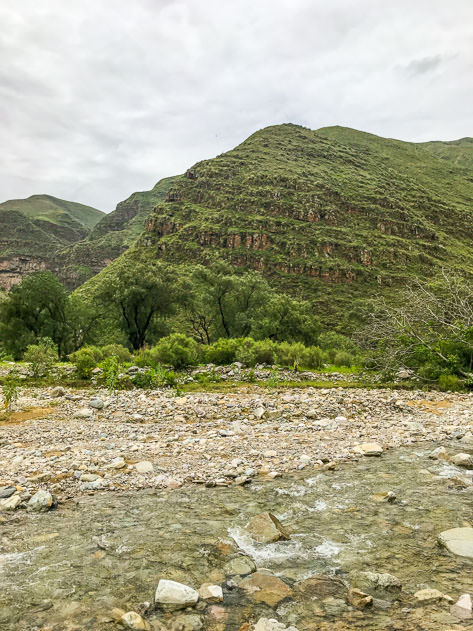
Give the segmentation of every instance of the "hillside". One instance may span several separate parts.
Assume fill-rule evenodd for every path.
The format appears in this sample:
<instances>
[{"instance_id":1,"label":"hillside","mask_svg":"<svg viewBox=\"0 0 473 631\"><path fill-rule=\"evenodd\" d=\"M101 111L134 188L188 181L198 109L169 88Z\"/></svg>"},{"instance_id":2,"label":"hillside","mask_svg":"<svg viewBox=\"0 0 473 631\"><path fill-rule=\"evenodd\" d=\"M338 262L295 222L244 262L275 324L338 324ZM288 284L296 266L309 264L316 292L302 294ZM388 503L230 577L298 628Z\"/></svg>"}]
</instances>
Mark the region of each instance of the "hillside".
<instances>
[{"instance_id":1,"label":"hillside","mask_svg":"<svg viewBox=\"0 0 473 631\"><path fill-rule=\"evenodd\" d=\"M107 265L121 254L136 240L143 230L145 220L159 201L164 200L173 183L177 181L178 177L170 177L160 180L150 191L135 192L127 199L119 203L114 211L102 217L85 240L76 243L58 252L54 260L54 266L61 278L71 287L75 287L99 272Z\"/></svg>"},{"instance_id":2,"label":"hillside","mask_svg":"<svg viewBox=\"0 0 473 631\"><path fill-rule=\"evenodd\" d=\"M85 238L98 221L104 216L103 212L91 207L45 195L34 195L26 199L13 199L0 204L0 287L10 288L14 284L25 274L38 269L45 269L50 266L54 254L65 246Z\"/></svg>"},{"instance_id":3,"label":"hillside","mask_svg":"<svg viewBox=\"0 0 473 631\"><path fill-rule=\"evenodd\" d=\"M326 128L315 131L291 124L265 128L257 132L236 148L213 159L197 163L174 183L165 200L157 205L145 223L145 230L135 246L124 255L131 266L135 258L158 258L177 263L204 262L222 258L235 265L259 270L284 290L316 301L320 309L331 316L362 307L366 297L384 293L388 294L411 278L430 276L443 266L467 273L473 272L473 169L469 167L469 140L461 141L461 160L458 153L458 143L441 143L442 148L387 139L343 127Z\"/></svg>"}]
</instances>

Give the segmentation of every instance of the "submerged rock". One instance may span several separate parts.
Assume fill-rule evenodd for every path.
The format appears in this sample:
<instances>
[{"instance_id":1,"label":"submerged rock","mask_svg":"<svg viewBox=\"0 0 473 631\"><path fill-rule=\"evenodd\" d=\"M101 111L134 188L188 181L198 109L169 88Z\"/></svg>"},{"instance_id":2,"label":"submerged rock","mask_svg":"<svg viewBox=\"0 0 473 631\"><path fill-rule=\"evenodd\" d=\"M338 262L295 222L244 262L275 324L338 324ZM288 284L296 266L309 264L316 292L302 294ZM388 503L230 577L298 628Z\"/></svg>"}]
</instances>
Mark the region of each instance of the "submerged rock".
<instances>
[{"instance_id":1,"label":"submerged rock","mask_svg":"<svg viewBox=\"0 0 473 631\"><path fill-rule=\"evenodd\" d=\"M144 631L151 631L151 626L137 613L132 611L124 614L120 617L120 624L127 628L135 630Z\"/></svg>"},{"instance_id":2,"label":"submerged rock","mask_svg":"<svg viewBox=\"0 0 473 631\"><path fill-rule=\"evenodd\" d=\"M358 589L354 588L350 588L347 595L347 602L353 606L359 609L363 609L369 606L373 606L373 597L370 595Z\"/></svg>"},{"instance_id":3,"label":"submerged rock","mask_svg":"<svg viewBox=\"0 0 473 631\"><path fill-rule=\"evenodd\" d=\"M18 494L14 494L4 499L0 499L0 510L8 511L9 510L14 510L21 502L21 496Z\"/></svg>"},{"instance_id":4,"label":"submerged rock","mask_svg":"<svg viewBox=\"0 0 473 631\"><path fill-rule=\"evenodd\" d=\"M401 581L396 577L388 573L380 573L368 571L352 571L349 575L351 587L365 590L369 593L372 592L395 593L401 591L402 587Z\"/></svg>"},{"instance_id":5,"label":"submerged rock","mask_svg":"<svg viewBox=\"0 0 473 631\"><path fill-rule=\"evenodd\" d=\"M279 578L273 575L260 572L257 572L245 578L239 583L239 587L244 590L257 602L263 602L273 607L281 601L290 596L295 592L283 581Z\"/></svg>"},{"instance_id":6,"label":"submerged rock","mask_svg":"<svg viewBox=\"0 0 473 631\"><path fill-rule=\"evenodd\" d=\"M473 528L469 527L460 527L451 529L441 532L438 538L439 543L445 547L451 552L456 555L471 558L473 558Z\"/></svg>"},{"instance_id":7,"label":"submerged rock","mask_svg":"<svg viewBox=\"0 0 473 631\"><path fill-rule=\"evenodd\" d=\"M450 458L450 462L455 465L461 467L469 468L473 468L473 458L470 454L464 453L459 453Z\"/></svg>"},{"instance_id":8,"label":"submerged rock","mask_svg":"<svg viewBox=\"0 0 473 631\"><path fill-rule=\"evenodd\" d=\"M348 589L342 580L335 577L321 575L323 576L313 576L300 582L295 585L296 590L300 592L306 597L322 599L329 596L340 598L344 598Z\"/></svg>"},{"instance_id":9,"label":"submerged rock","mask_svg":"<svg viewBox=\"0 0 473 631\"><path fill-rule=\"evenodd\" d=\"M287 627L282 623L276 620L277 619L260 618L257 622L254 628L254 631L298 631L297 628L293 626Z\"/></svg>"},{"instance_id":10,"label":"submerged rock","mask_svg":"<svg viewBox=\"0 0 473 631\"><path fill-rule=\"evenodd\" d=\"M202 619L199 615L195 614L182 614L174 619L170 627L170 631L200 631L203 627Z\"/></svg>"},{"instance_id":11,"label":"submerged rock","mask_svg":"<svg viewBox=\"0 0 473 631\"><path fill-rule=\"evenodd\" d=\"M57 504L54 497L50 492L46 490L40 489L32 496L28 502L27 507L27 511L40 512L45 512L55 507Z\"/></svg>"},{"instance_id":12,"label":"submerged rock","mask_svg":"<svg viewBox=\"0 0 473 631\"><path fill-rule=\"evenodd\" d=\"M223 569L226 575L239 575L243 576L251 573L256 570L256 565L250 557L243 556L239 556L229 561L229 562L224 565Z\"/></svg>"},{"instance_id":13,"label":"submerged rock","mask_svg":"<svg viewBox=\"0 0 473 631\"><path fill-rule=\"evenodd\" d=\"M424 589L417 591L414 595L414 597L418 603L424 605L433 603L438 602L444 598L444 595L439 590L427 588L428 589Z\"/></svg>"},{"instance_id":14,"label":"submerged rock","mask_svg":"<svg viewBox=\"0 0 473 631\"><path fill-rule=\"evenodd\" d=\"M201 599L211 602L219 602L223 601L223 591L221 586L208 583L205 583L200 587L198 592Z\"/></svg>"},{"instance_id":15,"label":"submerged rock","mask_svg":"<svg viewBox=\"0 0 473 631\"><path fill-rule=\"evenodd\" d=\"M282 539L287 541L290 537L289 534L275 516L269 512L265 512L253 517L248 523L245 528L254 540L260 543L268 543L275 542Z\"/></svg>"},{"instance_id":16,"label":"submerged rock","mask_svg":"<svg viewBox=\"0 0 473 631\"><path fill-rule=\"evenodd\" d=\"M188 586L172 580L165 579L161 579L158 584L155 595L155 603L159 606L168 609L179 609L195 605L199 599L199 595L196 590Z\"/></svg>"}]
</instances>

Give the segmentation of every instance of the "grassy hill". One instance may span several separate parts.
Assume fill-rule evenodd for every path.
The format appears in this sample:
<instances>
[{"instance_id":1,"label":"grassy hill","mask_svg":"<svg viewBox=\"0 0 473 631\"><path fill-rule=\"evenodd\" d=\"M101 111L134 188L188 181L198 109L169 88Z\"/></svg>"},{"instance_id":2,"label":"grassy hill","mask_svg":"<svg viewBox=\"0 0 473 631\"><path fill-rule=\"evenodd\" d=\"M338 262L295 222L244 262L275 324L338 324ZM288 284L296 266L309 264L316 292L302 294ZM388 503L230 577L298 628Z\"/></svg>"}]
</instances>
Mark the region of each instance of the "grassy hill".
<instances>
[{"instance_id":1,"label":"grassy hill","mask_svg":"<svg viewBox=\"0 0 473 631\"><path fill-rule=\"evenodd\" d=\"M257 132L236 148L213 159L197 163L173 183L164 201L158 203L145 223L145 230L135 245L124 255L131 266L136 258L158 258L182 264L223 259L238 267L257 269L283 290L315 301L319 309L331 319L361 308L368 297L384 293L390 295L412 277L429 277L443 266L462 272L473 273L473 171L470 139L449 143L410 143L384 138L342 127L325 128L315 131L296 125L288 124L265 128Z\"/></svg>"}]
</instances>

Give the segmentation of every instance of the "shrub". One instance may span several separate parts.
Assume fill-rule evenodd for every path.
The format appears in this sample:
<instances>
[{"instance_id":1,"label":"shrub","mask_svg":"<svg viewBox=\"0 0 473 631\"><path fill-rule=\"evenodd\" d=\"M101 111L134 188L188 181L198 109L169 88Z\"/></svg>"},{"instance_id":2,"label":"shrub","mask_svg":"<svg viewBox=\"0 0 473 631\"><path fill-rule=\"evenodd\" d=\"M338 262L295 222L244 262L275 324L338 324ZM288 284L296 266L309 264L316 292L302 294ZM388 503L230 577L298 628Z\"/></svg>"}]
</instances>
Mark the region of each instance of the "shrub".
<instances>
[{"instance_id":1,"label":"shrub","mask_svg":"<svg viewBox=\"0 0 473 631\"><path fill-rule=\"evenodd\" d=\"M305 367L313 369L318 369L322 368L327 361L327 356L325 352L321 348L317 346L311 346L306 349L305 362Z\"/></svg>"},{"instance_id":2,"label":"shrub","mask_svg":"<svg viewBox=\"0 0 473 631\"><path fill-rule=\"evenodd\" d=\"M458 376L450 374L442 374L438 379L438 385L440 390L445 392L448 391L453 391L451 392L457 391L461 389L461 383Z\"/></svg>"},{"instance_id":3,"label":"shrub","mask_svg":"<svg viewBox=\"0 0 473 631\"><path fill-rule=\"evenodd\" d=\"M276 358L278 363L284 366L287 366L296 369L301 365L305 365L307 357L307 349L302 343L298 342L291 344L287 342L283 342L276 346Z\"/></svg>"},{"instance_id":4,"label":"shrub","mask_svg":"<svg viewBox=\"0 0 473 631\"><path fill-rule=\"evenodd\" d=\"M205 362L212 363L219 365L227 365L233 363L236 359L236 355L242 343L242 338L221 338L212 344L203 348L203 358Z\"/></svg>"},{"instance_id":5,"label":"shrub","mask_svg":"<svg viewBox=\"0 0 473 631\"><path fill-rule=\"evenodd\" d=\"M339 351L334 355L333 363L337 366L342 366L349 367L354 364L354 360L353 355L345 351Z\"/></svg>"},{"instance_id":6,"label":"shrub","mask_svg":"<svg viewBox=\"0 0 473 631\"><path fill-rule=\"evenodd\" d=\"M2 393L4 401L4 406L6 410L10 409L13 402L14 402L18 399L20 388L17 374L12 372L5 378L3 384L2 389Z\"/></svg>"},{"instance_id":7,"label":"shrub","mask_svg":"<svg viewBox=\"0 0 473 631\"><path fill-rule=\"evenodd\" d=\"M90 378L92 371L102 359L102 353L99 348L92 346L86 346L71 354L69 358L72 363L76 366L79 376L83 378Z\"/></svg>"},{"instance_id":8,"label":"shrub","mask_svg":"<svg viewBox=\"0 0 473 631\"><path fill-rule=\"evenodd\" d=\"M112 343L104 346L100 349L103 359L109 357L116 356L121 364L134 361L132 355L129 350L129 349L120 344L116 343Z\"/></svg>"},{"instance_id":9,"label":"shrub","mask_svg":"<svg viewBox=\"0 0 473 631\"><path fill-rule=\"evenodd\" d=\"M140 367L151 367L155 363L155 359L151 350L149 349L140 349L139 351L135 352L133 360L135 364Z\"/></svg>"},{"instance_id":10,"label":"shrub","mask_svg":"<svg viewBox=\"0 0 473 631\"><path fill-rule=\"evenodd\" d=\"M275 362L275 355L277 344L271 340L268 339L256 341L251 338L244 338L238 341L240 344L235 356L237 361L239 361L249 366L254 366L260 363L273 365Z\"/></svg>"},{"instance_id":11,"label":"shrub","mask_svg":"<svg viewBox=\"0 0 473 631\"><path fill-rule=\"evenodd\" d=\"M36 378L44 376L48 374L58 359L57 349L50 339L45 338L37 344L29 345L27 348L23 357L24 361L29 363L34 377Z\"/></svg>"},{"instance_id":12,"label":"shrub","mask_svg":"<svg viewBox=\"0 0 473 631\"><path fill-rule=\"evenodd\" d=\"M151 350L151 356L155 361L154 366L157 362L173 366L176 369L185 367L196 363L198 358L198 346L195 340L183 334L175 333L161 339Z\"/></svg>"},{"instance_id":13,"label":"shrub","mask_svg":"<svg viewBox=\"0 0 473 631\"><path fill-rule=\"evenodd\" d=\"M103 360L100 364L102 371L100 375L99 380L105 384L109 392L113 392L120 386L125 385L119 383L119 376L122 371L122 367L117 356L111 356Z\"/></svg>"}]
</instances>

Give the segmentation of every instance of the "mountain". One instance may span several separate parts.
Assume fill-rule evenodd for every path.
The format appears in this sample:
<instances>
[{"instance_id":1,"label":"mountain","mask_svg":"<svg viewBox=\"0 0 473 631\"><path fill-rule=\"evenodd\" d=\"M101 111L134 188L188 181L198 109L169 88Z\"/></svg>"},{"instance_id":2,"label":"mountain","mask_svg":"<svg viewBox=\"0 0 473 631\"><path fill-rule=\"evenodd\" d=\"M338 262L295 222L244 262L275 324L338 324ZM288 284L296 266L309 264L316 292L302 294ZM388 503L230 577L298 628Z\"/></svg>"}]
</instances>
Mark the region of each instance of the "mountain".
<instances>
[{"instance_id":1,"label":"mountain","mask_svg":"<svg viewBox=\"0 0 473 631\"><path fill-rule=\"evenodd\" d=\"M94 226L87 238L61 250L55 255L54 266L63 281L71 287L75 287L99 272L122 253L136 240L143 230L145 220L159 201L163 200L171 187L179 177L170 177L161 180L149 191L135 192L127 199L119 203L114 211L102 217L100 221Z\"/></svg>"},{"instance_id":2,"label":"mountain","mask_svg":"<svg viewBox=\"0 0 473 631\"><path fill-rule=\"evenodd\" d=\"M124 255L131 266L135 259L161 259L175 263L208 262L219 258L239 267L259 270L282 290L316 301L318 309L334 318L347 311L356 311L369 295L392 294L413 277L429 277L442 267L461 272L473 273L473 140L469 139L448 143L411 143L385 138L343 127L330 127L314 131L291 123L261 129L234 149L215 158L197 163L173 183L164 201L159 202L146 220L144 232L133 247Z\"/></svg>"},{"instance_id":3,"label":"mountain","mask_svg":"<svg viewBox=\"0 0 473 631\"><path fill-rule=\"evenodd\" d=\"M46 269L50 264L55 253L67 245L85 238L91 230L104 215L102 211L85 205L60 199L47 195L34 195L26 199L13 199L0 204L0 286L9 288L19 280L23 274L39 269Z\"/></svg>"}]
</instances>

